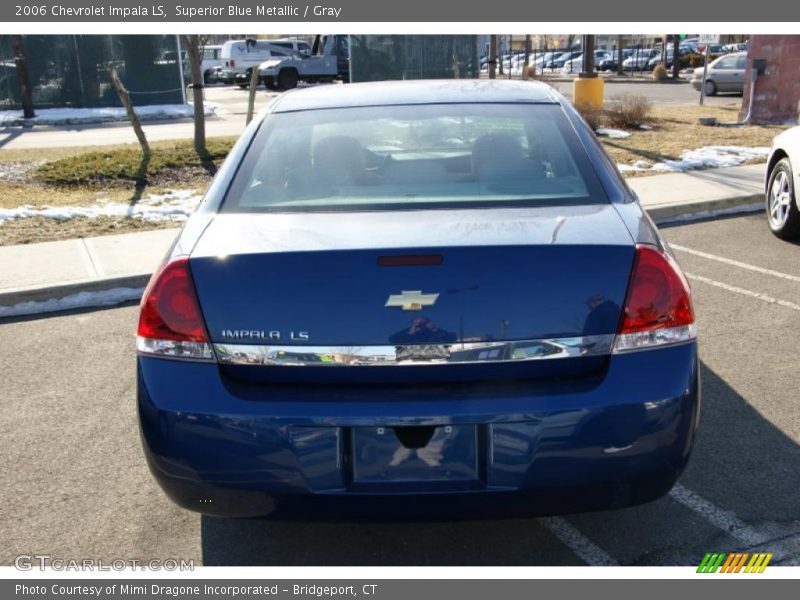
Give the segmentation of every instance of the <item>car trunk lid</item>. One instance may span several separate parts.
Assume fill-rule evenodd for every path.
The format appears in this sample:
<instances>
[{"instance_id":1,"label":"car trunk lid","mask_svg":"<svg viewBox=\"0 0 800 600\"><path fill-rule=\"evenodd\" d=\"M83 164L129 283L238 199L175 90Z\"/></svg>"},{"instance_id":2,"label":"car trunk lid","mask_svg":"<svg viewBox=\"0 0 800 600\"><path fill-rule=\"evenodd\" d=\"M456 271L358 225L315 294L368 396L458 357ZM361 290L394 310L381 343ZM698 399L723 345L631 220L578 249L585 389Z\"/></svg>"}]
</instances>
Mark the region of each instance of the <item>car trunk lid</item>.
<instances>
[{"instance_id":1,"label":"car trunk lid","mask_svg":"<svg viewBox=\"0 0 800 600\"><path fill-rule=\"evenodd\" d=\"M378 362L341 359L375 352L399 364L410 358L416 370L427 359L437 371L425 370L428 381L457 373L452 362L462 362L459 377L494 378L503 375L577 374L599 368L598 351L576 353L564 348L585 339L596 342L616 333L634 256L632 239L611 205L456 211L380 211L365 213L222 215L215 218L191 254L190 265L211 341L223 352L238 346L268 348L285 353L260 362L272 378L293 380L310 369L284 369L289 364L323 368L331 366L378 366ZM504 367L515 358L554 358L560 353L567 361L547 360L548 365ZM530 344L545 339L556 345L545 348ZM230 373L255 372L254 363ZM383 381L386 370L368 377Z\"/></svg>"}]
</instances>

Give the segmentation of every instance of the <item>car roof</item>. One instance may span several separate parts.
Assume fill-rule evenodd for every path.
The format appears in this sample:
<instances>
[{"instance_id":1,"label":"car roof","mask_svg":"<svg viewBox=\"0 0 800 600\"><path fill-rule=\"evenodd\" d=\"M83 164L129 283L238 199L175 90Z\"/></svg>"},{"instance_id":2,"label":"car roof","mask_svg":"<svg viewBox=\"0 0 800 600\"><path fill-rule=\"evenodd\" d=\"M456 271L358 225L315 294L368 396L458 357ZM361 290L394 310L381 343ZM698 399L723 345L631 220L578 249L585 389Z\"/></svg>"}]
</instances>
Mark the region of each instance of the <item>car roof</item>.
<instances>
[{"instance_id":1,"label":"car roof","mask_svg":"<svg viewBox=\"0 0 800 600\"><path fill-rule=\"evenodd\" d=\"M319 85L291 91L279 97L273 106L271 112L288 112L321 109L372 106L461 103L504 103L559 104L558 94L548 85L537 81L460 79L456 80L432 80L390 81L333 85Z\"/></svg>"}]
</instances>

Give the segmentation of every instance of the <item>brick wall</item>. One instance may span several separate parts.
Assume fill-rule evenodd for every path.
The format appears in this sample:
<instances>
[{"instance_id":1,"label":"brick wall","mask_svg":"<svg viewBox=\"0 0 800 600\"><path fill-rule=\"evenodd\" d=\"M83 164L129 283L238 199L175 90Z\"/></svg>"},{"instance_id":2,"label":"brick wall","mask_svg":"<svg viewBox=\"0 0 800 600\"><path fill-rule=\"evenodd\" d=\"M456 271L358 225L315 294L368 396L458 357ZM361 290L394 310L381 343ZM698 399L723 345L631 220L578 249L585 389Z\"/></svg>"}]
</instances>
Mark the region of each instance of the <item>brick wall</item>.
<instances>
[{"instance_id":1,"label":"brick wall","mask_svg":"<svg viewBox=\"0 0 800 600\"><path fill-rule=\"evenodd\" d=\"M740 117L745 117L748 108L751 82L750 71L753 59L766 59L766 71L764 75L759 75L756 82L751 121L759 124L793 122L797 122L800 99L800 35L754 35L749 39L747 72L745 78L744 98Z\"/></svg>"}]
</instances>

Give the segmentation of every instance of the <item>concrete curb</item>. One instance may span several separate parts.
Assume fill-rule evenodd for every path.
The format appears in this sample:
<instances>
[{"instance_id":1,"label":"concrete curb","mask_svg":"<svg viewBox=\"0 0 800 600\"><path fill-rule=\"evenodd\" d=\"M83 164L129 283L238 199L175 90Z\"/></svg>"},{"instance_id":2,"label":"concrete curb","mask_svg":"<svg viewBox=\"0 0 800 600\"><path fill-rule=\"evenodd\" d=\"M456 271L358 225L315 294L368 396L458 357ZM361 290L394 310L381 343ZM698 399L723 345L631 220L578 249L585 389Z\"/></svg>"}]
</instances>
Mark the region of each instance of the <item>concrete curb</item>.
<instances>
[{"instance_id":1,"label":"concrete curb","mask_svg":"<svg viewBox=\"0 0 800 600\"><path fill-rule=\"evenodd\" d=\"M104 278L53 286L46 286L8 291L9 292L0 292L0 307L6 307L25 302L40 302L48 300L58 299L84 292L96 292L105 291L117 288L142 288L146 286L152 274L140 274L129 276Z\"/></svg>"},{"instance_id":2,"label":"concrete curb","mask_svg":"<svg viewBox=\"0 0 800 600\"><path fill-rule=\"evenodd\" d=\"M754 204L760 204L764 202L764 193L758 193L733 197L687 203L662 205L650 208L645 207L646 211L657 224L669 221L673 221L680 217L690 220L692 216L699 218L706 216L715 216L711 213L718 211L724 211Z\"/></svg>"},{"instance_id":3,"label":"concrete curb","mask_svg":"<svg viewBox=\"0 0 800 600\"><path fill-rule=\"evenodd\" d=\"M150 277L149 272L135 275L94 279L86 281L54 286L46 286L0 292L0 307L6 307L25 302L38 302L62 298L83 292L97 292L120 288L144 288ZM714 218L722 215L714 214L718 211L733 211L737 208L763 202L763 194L750 194L740 196L688 203L668 204L645 209L656 223L674 222L678 221L689 222L694 218Z\"/></svg>"}]
</instances>

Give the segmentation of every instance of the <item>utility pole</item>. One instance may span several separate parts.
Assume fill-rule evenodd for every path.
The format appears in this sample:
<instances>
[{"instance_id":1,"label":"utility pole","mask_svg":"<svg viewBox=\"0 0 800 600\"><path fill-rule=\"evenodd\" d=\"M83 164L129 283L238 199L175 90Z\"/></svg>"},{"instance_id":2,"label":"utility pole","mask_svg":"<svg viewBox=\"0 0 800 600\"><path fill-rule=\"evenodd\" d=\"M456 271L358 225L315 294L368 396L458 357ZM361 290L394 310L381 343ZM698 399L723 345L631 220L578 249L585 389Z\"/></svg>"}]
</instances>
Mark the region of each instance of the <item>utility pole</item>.
<instances>
[{"instance_id":1,"label":"utility pole","mask_svg":"<svg viewBox=\"0 0 800 600\"><path fill-rule=\"evenodd\" d=\"M680 39L679 34L673 34L673 55L672 76L673 80L678 80L680 76L680 63L679 59L680 55L679 51Z\"/></svg>"},{"instance_id":2,"label":"utility pole","mask_svg":"<svg viewBox=\"0 0 800 600\"><path fill-rule=\"evenodd\" d=\"M30 119L35 117L32 95L32 90L30 86L26 58L24 48L23 40L21 35L11 35L17 77L20 93L21 102L25 119Z\"/></svg>"},{"instance_id":3,"label":"utility pole","mask_svg":"<svg viewBox=\"0 0 800 600\"><path fill-rule=\"evenodd\" d=\"M702 85L700 97L699 102L700 106L704 106L705 93L707 76L708 64L710 56L710 43L706 43L704 51L704 65L703 72Z\"/></svg>"},{"instance_id":4,"label":"utility pole","mask_svg":"<svg viewBox=\"0 0 800 600\"><path fill-rule=\"evenodd\" d=\"M503 76L504 72L504 66L503 55L501 52L499 57L498 74ZM496 54L496 59L497 57L497 52Z\"/></svg>"},{"instance_id":5,"label":"utility pole","mask_svg":"<svg viewBox=\"0 0 800 600\"><path fill-rule=\"evenodd\" d=\"M594 59L595 43L595 35L584 35L582 43L583 51L583 68L579 75L582 78L592 78L597 76L595 69Z\"/></svg>"},{"instance_id":6,"label":"utility pole","mask_svg":"<svg viewBox=\"0 0 800 600\"><path fill-rule=\"evenodd\" d=\"M623 64L624 59L623 44L623 36L618 34L617 39L617 75L621 76L624 75Z\"/></svg>"},{"instance_id":7,"label":"utility pole","mask_svg":"<svg viewBox=\"0 0 800 600\"><path fill-rule=\"evenodd\" d=\"M526 33L525 40L525 45L524 64L526 68L529 64L532 47L531 35Z\"/></svg>"},{"instance_id":8,"label":"utility pole","mask_svg":"<svg viewBox=\"0 0 800 600\"><path fill-rule=\"evenodd\" d=\"M583 54L582 69L577 78L573 82L573 102L576 107L583 108L593 107L599 109L603 107L603 91L604 83L603 79L598 77L595 71L594 59L595 43L595 35L584 35L582 41Z\"/></svg>"},{"instance_id":9,"label":"utility pole","mask_svg":"<svg viewBox=\"0 0 800 600\"><path fill-rule=\"evenodd\" d=\"M488 63L489 69L489 79L496 79L497 46L497 35L490 35L489 50L489 59Z\"/></svg>"}]
</instances>

